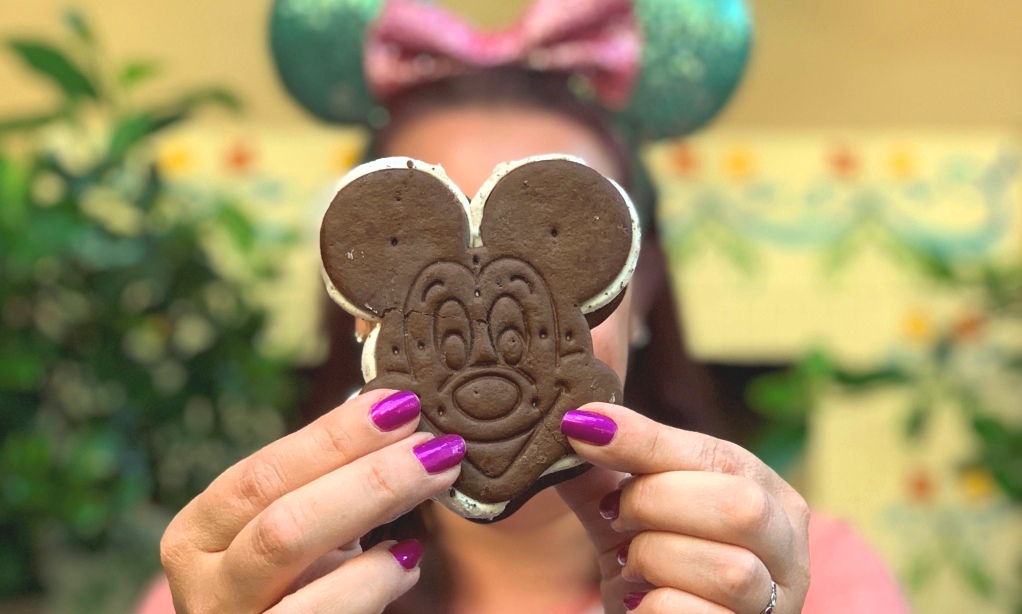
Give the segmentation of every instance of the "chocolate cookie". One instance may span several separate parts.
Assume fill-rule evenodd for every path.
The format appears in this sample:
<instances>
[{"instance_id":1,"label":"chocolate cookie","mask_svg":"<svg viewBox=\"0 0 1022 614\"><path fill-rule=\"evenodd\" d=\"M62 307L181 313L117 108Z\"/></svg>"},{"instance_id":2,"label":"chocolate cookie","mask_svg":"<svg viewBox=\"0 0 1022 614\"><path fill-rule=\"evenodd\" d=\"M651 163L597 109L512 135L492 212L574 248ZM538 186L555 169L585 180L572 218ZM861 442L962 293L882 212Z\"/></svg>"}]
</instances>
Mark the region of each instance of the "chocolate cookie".
<instances>
[{"instance_id":1,"label":"chocolate cookie","mask_svg":"<svg viewBox=\"0 0 1022 614\"><path fill-rule=\"evenodd\" d=\"M621 382L612 369L594 358L590 329L608 317L619 301L638 260L639 232L635 210L620 187L576 159L546 156L500 165L470 203L438 167L407 158L387 158L362 165L349 173L322 220L321 243L325 282L333 299L352 314L377 322L363 350L365 390L384 388L415 391L423 405L420 429L436 434L456 433L466 438L467 452L458 481L439 501L464 517L487 522L507 516L540 489L587 470L558 428L564 413L592 401L616 402L622 398Z\"/></svg>"}]
</instances>

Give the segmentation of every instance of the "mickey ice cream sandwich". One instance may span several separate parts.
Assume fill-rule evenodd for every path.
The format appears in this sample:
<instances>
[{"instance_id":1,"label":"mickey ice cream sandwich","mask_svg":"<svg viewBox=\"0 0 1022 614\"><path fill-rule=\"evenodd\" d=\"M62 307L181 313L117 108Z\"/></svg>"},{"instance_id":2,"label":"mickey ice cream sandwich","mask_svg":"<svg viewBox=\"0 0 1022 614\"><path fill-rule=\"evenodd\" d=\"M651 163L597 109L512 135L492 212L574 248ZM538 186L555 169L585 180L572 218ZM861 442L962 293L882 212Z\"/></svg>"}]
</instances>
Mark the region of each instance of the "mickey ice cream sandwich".
<instances>
[{"instance_id":1,"label":"mickey ice cream sandwich","mask_svg":"<svg viewBox=\"0 0 1022 614\"><path fill-rule=\"evenodd\" d=\"M541 489L580 474L588 468L558 429L564 413L590 402L621 402L623 386L614 371L594 357L590 332L617 307L637 263L640 236L636 213L623 189L577 159L560 156L532 158L500 165L470 202L438 167L407 158L385 158L355 168L345 179L322 220L321 241L324 277L330 296L347 311L375 323L363 349L364 391L382 388L413 391L421 401L420 431L461 434L468 444L459 479L438 501L466 518L486 522L506 517Z\"/></svg>"}]
</instances>

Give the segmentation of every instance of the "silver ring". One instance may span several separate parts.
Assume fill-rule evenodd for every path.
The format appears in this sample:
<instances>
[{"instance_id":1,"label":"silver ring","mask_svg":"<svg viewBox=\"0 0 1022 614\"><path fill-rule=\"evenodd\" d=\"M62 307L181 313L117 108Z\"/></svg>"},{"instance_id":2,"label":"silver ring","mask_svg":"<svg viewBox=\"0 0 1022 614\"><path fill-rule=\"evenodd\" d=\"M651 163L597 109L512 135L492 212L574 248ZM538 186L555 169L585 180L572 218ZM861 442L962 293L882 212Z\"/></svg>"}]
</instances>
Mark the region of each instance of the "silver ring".
<instances>
[{"instance_id":1,"label":"silver ring","mask_svg":"<svg viewBox=\"0 0 1022 614\"><path fill-rule=\"evenodd\" d=\"M770 599L768 604L761 614L772 614L776 606L777 600L777 586L775 581L771 581L771 594Z\"/></svg>"}]
</instances>

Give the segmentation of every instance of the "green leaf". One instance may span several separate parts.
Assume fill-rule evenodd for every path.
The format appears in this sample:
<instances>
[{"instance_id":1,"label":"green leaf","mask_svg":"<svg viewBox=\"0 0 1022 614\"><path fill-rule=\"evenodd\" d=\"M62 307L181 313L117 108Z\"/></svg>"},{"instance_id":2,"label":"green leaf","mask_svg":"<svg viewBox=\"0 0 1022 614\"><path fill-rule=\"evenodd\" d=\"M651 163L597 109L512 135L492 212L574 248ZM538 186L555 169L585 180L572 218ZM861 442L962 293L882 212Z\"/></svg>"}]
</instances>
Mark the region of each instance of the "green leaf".
<instances>
[{"instance_id":1,"label":"green leaf","mask_svg":"<svg viewBox=\"0 0 1022 614\"><path fill-rule=\"evenodd\" d=\"M955 566L975 593L986 599L993 598L996 588L996 582L992 574L982 561L970 553L962 552L955 558Z\"/></svg>"},{"instance_id":2,"label":"green leaf","mask_svg":"<svg viewBox=\"0 0 1022 614\"><path fill-rule=\"evenodd\" d=\"M930 408L928 404L921 402L916 402L911 409L905 424L905 437L911 440L919 440L923 435L928 425L931 414Z\"/></svg>"},{"instance_id":3,"label":"green leaf","mask_svg":"<svg viewBox=\"0 0 1022 614\"><path fill-rule=\"evenodd\" d=\"M76 100L83 97L98 99L97 89L81 69L66 55L58 49L46 43L30 40L19 39L10 41L10 47L16 54L29 68L53 81L64 93L69 99Z\"/></svg>"},{"instance_id":4,"label":"green leaf","mask_svg":"<svg viewBox=\"0 0 1022 614\"><path fill-rule=\"evenodd\" d=\"M34 532L26 531L23 526L0 525L0 596L7 597L25 595L37 587L33 574L33 554L34 550L32 541L36 537Z\"/></svg>"},{"instance_id":5,"label":"green leaf","mask_svg":"<svg viewBox=\"0 0 1022 614\"><path fill-rule=\"evenodd\" d=\"M161 108L132 114L122 117L116 124L112 132L109 148L109 159L117 160L124 156L129 150L148 136L166 128L186 118L202 105L218 105L235 112L241 109L240 100L229 91L217 88L212 88L187 95L177 103Z\"/></svg>"},{"instance_id":6,"label":"green leaf","mask_svg":"<svg viewBox=\"0 0 1022 614\"><path fill-rule=\"evenodd\" d=\"M937 566L935 562L936 557L931 554L920 554L913 557L904 574L904 582L911 592L917 593L927 585L933 578L935 574Z\"/></svg>"},{"instance_id":7,"label":"green leaf","mask_svg":"<svg viewBox=\"0 0 1022 614\"><path fill-rule=\"evenodd\" d=\"M975 433L982 441L985 448L998 448L1005 447L1009 444L1011 437L1006 425L1001 421L985 416L976 416L972 422L973 429Z\"/></svg>"},{"instance_id":8,"label":"green leaf","mask_svg":"<svg viewBox=\"0 0 1022 614\"><path fill-rule=\"evenodd\" d=\"M915 261L923 273L932 279L940 282L949 283L956 281L956 272L949 261L932 252L919 249L921 250L913 250Z\"/></svg>"},{"instance_id":9,"label":"green leaf","mask_svg":"<svg viewBox=\"0 0 1022 614\"><path fill-rule=\"evenodd\" d=\"M980 440L979 453L979 462L987 467L996 482L1012 501L1022 502L1022 428L1013 428L998 419L989 416L975 415L972 422L973 431Z\"/></svg>"},{"instance_id":10,"label":"green leaf","mask_svg":"<svg viewBox=\"0 0 1022 614\"><path fill-rule=\"evenodd\" d=\"M750 407L759 414L769 419L784 422L802 422L810 411L814 403L814 399L809 381L800 373L790 371L765 375L752 381L746 391L746 398Z\"/></svg>"},{"instance_id":11,"label":"green leaf","mask_svg":"<svg viewBox=\"0 0 1022 614\"><path fill-rule=\"evenodd\" d=\"M759 256L751 244L741 236L729 229L723 227L716 238L716 245L722 254L745 275L751 277L762 267Z\"/></svg>"},{"instance_id":12,"label":"green leaf","mask_svg":"<svg viewBox=\"0 0 1022 614\"><path fill-rule=\"evenodd\" d=\"M30 391L37 387L45 372L40 357L28 353L14 354L0 354L0 388L18 391Z\"/></svg>"},{"instance_id":13,"label":"green leaf","mask_svg":"<svg viewBox=\"0 0 1022 614\"><path fill-rule=\"evenodd\" d=\"M852 231L843 234L834 241L829 248L823 252L821 260L821 271L825 277L835 277L839 271L848 265L860 250L859 243L856 232Z\"/></svg>"},{"instance_id":14,"label":"green leaf","mask_svg":"<svg viewBox=\"0 0 1022 614\"><path fill-rule=\"evenodd\" d=\"M1022 371L1022 353L1017 354L1012 354L1008 355L1005 359L1004 366L1008 369L1016 371Z\"/></svg>"},{"instance_id":15,"label":"green leaf","mask_svg":"<svg viewBox=\"0 0 1022 614\"><path fill-rule=\"evenodd\" d=\"M828 378L834 373L836 368L832 359L824 353L820 351L813 351L800 361L797 369L808 378L815 380L823 378Z\"/></svg>"},{"instance_id":16,"label":"green leaf","mask_svg":"<svg viewBox=\"0 0 1022 614\"><path fill-rule=\"evenodd\" d=\"M238 98L228 91L220 89L210 89L188 95L173 104L128 115L120 118L113 131L109 150L111 159L117 159L147 136L153 134L185 119L200 107L209 104L221 106L233 112L241 109L241 104Z\"/></svg>"},{"instance_id":17,"label":"green leaf","mask_svg":"<svg viewBox=\"0 0 1022 614\"><path fill-rule=\"evenodd\" d=\"M0 120L0 137L8 133L21 132L34 130L47 125L60 118L63 114L58 111L20 117L9 119Z\"/></svg>"},{"instance_id":18,"label":"green leaf","mask_svg":"<svg viewBox=\"0 0 1022 614\"><path fill-rule=\"evenodd\" d=\"M834 380L838 383L851 388L864 388L883 385L897 385L910 383L913 378L910 373L894 366L888 366L876 370L858 371L853 371L838 369L834 371Z\"/></svg>"},{"instance_id":19,"label":"green leaf","mask_svg":"<svg viewBox=\"0 0 1022 614\"><path fill-rule=\"evenodd\" d=\"M807 428L805 424L768 424L753 439L750 445L750 449L759 459L783 476L802 456L804 452L807 438Z\"/></svg>"},{"instance_id":20,"label":"green leaf","mask_svg":"<svg viewBox=\"0 0 1022 614\"><path fill-rule=\"evenodd\" d=\"M222 107L226 110L233 112L240 112L243 108L243 104L237 96L227 89L214 87L200 90L191 94L184 99L185 105L191 108L207 104L217 105Z\"/></svg>"},{"instance_id":21,"label":"green leaf","mask_svg":"<svg viewBox=\"0 0 1022 614\"><path fill-rule=\"evenodd\" d=\"M91 45L95 40L91 29L81 12L75 8L70 8L65 12L64 21L81 41Z\"/></svg>"},{"instance_id":22,"label":"green leaf","mask_svg":"<svg viewBox=\"0 0 1022 614\"><path fill-rule=\"evenodd\" d=\"M126 90L133 88L134 86L159 74L160 70L158 63L154 61L135 61L127 64L120 68L116 77L116 83L121 89Z\"/></svg>"},{"instance_id":23,"label":"green leaf","mask_svg":"<svg viewBox=\"0 0 1022 614\"><path fill-rule=\"evenodd\" d=\"M991 460L986 463L995 482L1015 505L1022 505L1022 452L1016 451L1013 459L1009 458L1005 459Z\"/></svg>"},{"instance_id":24,"label":"green leaf","mask_svg":"<svg viewBox=\"0 0 1022 614\"><path fill-rule=\"evenodd\" d=\"M11 435L3 441L3 446L0 450L0 460L7 469L21 473L36 475L44 473L50 468L53 462L54 451L50 440L43 434L36 432L19 432Z\"/></svg>"},{"instance_id":25,"label":"green leaf","mask_svg":"<svg viewBox=\"0 0 1022 614\"><path fill-rule=\"evenodd\" d=\"M953 346L952 341L948 336L944 335L939 338L933 347L931 354L933 357L935 364L941 367L946 366L953 352Z\"/></svg>"},{"instance_id":26,"label":"green leaf","mask_svg":"<svg viewBox=\"0 0 1022 614\"><path fill-rule=\"evenodd\" d=\"M27 213L30 175L29 170L19 165L14 161L0 156L0 231L12 230L17 233Z\"/></svg>"},{"instance_id":27,"label":"green leaf","mask_svg":"<svg viewBox=\"0 0 1022 614\"><path fill-rule=\"evenodd\" d=\"M153 131L154 127L158 120L151 116L144 114L134 114L122 118L116 123L111 133L108 156L112 159L121 159L132 148Z\"/></svg>"},{"instance_id":28,"label":"green leaf","mask_svg":"<svg viewBox=\"0 0 1022 614\"><path fill-rule=\"evenodd\" d=\"M244 252L250 251L254 244L255 236L255 228L251 222L237 207L231 206L226 206L220 210L217 218L218 222L227 232L229 236L237 247Z\"/></svg>"},{"instance_id":29,"label":"green leaf","mask_svg":"<svg viewBox=\"0 0 1022 614\"><path fill-rule=\"evenodd\" d=\"M135 204L143 210L149 211L153 206L164 187L159 174L155 165L149 164L142 178L142 184L135 199Z\"/></svg>"}]
</instances>

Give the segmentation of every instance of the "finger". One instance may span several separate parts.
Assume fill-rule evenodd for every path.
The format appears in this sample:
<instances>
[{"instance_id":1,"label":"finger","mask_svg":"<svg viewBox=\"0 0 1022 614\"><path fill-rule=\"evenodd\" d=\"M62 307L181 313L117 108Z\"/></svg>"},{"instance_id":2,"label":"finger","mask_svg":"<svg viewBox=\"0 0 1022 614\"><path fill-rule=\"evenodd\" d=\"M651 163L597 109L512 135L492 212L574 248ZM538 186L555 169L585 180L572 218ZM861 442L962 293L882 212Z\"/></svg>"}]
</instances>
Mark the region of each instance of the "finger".
<instances>
[{"instance_id":1,"label":"finger","mask_svg":"<svg viewBox=\"0 0 1022 614\"><path fill-rule=\"evenodd\" d=\"M226 549L241 529L275 500L325 474L406 437L416 429L419 413L418 399L412 393L377 390L353 398L306 427L272 443L228 469L186 507L174 521L195 547L204 552L218 552Z\"/></svg>"},{"instance_id":2,"label":"finger","mask_svg":"<svg viewBox=\"0 0 1022 614\"><path fill-rule=\"evenodd\" d=\"M359 539L353 541L327 553L309 565L293 583L287 591L289 593L294 592L306 585L328 574L345 562L363 553Z\"/></svg>"},{"instance_id":3,"label":"finger","mask_svg":"<svg viewBox=\"0 0 1022 614\"><path fill-rule=\"evenodd\" d=\"M605 517L601 515L600 503L605 495L618 489L626 474L610 471L596 467L578 477L561 483L556 486L557 491L568 506L578 517L599 553L614 552L630 539L630 535L615 530ZM617 574L616 566L607 569Z\"/></svg>"},{"instance_id":4,"label":"finger","mask_svg":"<svg viewBox=\"0 0 1022 614\"><path fill-rule=\"evenodd\" d=\"M665 426L624 407L605 403L594 403L566 413L560 429L569 438L575 450L588 461L598 466L625 473L644 474L672 471L703 471L752 477L760 481L769 479L771 487L778 483L790 488L771 470L752 454L735 444L705 435Z\"/></svg>"},{"instance_id":5,"label":"finger","mask_svg":"<svg viewBox=\"0 0 1022 614\"><path fill-rule=\"evenodd\" d=\"M742 548L689 536L660 532L642 532L615 556L616 563L624 562L622 577L629 582L646 582L659 587L670 587L695 595L737 612L760 612L767 602L771 589L771 577L762 561L750 551Z\"/></svg>"},{"instance_id":6,"label":"finger","mask_svg":"<svg viewBox=\"0 0 1022 614\"><path fill-rule=\"evenodd\" d=\"M680 471L635 477L622 487L617 518L610 523L615 530L630 532L653 530L676 533L728 544L749 550L766 564L767 568L777 575L773 579L783 584L793 580L787 574L799 568L791 562L799 557L794 547L798 542L793 528L782 507L769 492L749 478L701 472Z\"/></svg>"},{"instance_id":7,"label":"finger","mask_svg":"<svg viewBox=\"0 0 1022 614\"><path fill-rule=\"evenodd\" d=\"M645 593L657 588L647 583L634 583L625 581L619 574L612 578L601 582L600 589L605 612L609 613L614 612L618 612L621 610L624 597L629 594L634 593Z\"/></svg>"},{"instance_id":8,"label":"finger","mask_svg":"<svg viewBox=\"0 0 1022 614\"><path fill-rule=\"evenodd\" d=\"M228 579L254 608L273 601L313 561L340 544L356 539L371 529L396 517L451 486L457 477L465 450L464 440L455 434L436 438L426 433L417 433L404 440L352 462L278 499L245 527L224 554L222 564Z\"/></svg>"},{"instance_id":9,"label":"finger","mask_svg":"<svg viewBox=\"0 0 1022 614\"><path fill-rule=\"evenodd\" d=\"M303 588L285 597L266 614L298 614L342 612L356 614L375 614L380 612L391 602L411 588L418 579L420 571L417 565L422 553L422 546L415 539L405 542L385 542L344 563L328 574L312 582Z\"/></svg>"},{"instance_id":10,"label":"finger","mask_svg":"<svg viewBox=\"0 0 1022 614\"><path fill-rule=\"evenodd\" d=\"M631 593L625 596L623 600L626 610L633 611L637 614L735 614L733 611L697 596L672 588L658 588L646 593Z\"/></svg>"},{"instance_id":11,"label":"finger","mask_svg":"<svg viewBox=\"0 0 1022 614\"><path fill-rule=\"evenodd\" d=\"M762 485L777 499L799 535L808 535L809 507L799 493L753 454L732 443L701 434L664 426L622 406L597 402L567 413L560 427L581 457L599 467L630 474L648 474L672 471L699 471L748 477Z\"/></svg>"}]
</instances>

